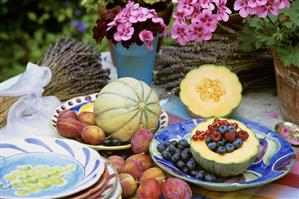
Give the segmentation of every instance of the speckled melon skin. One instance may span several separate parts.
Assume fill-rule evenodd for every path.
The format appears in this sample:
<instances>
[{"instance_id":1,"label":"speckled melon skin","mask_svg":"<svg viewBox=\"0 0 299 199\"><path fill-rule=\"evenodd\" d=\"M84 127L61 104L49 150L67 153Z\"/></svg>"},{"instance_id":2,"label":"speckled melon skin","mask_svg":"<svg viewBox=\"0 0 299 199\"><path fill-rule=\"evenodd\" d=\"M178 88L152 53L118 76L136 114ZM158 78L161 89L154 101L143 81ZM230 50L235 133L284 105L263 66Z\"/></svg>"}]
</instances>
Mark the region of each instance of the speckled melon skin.
<instances>
[{"instance_id":1,"label":"speckled melon skin","mask_svg":"<svg viewBox=\"0 0 299 199\"><path fill-rule=\"evenodd\" d=\"M161 109L158 96L153 89L143 82L133 78L125 77L126 78L121 78L106 85L99 93L95 102L93 111L96 116L96 122L104 131L107 134L118 138L124 142L130 141L132 136L141 128L146 128L153 132L156 128L158 124L161 113Z\"/></svg>"},{"instance_id":2,"label":"speckled melon skin","mask_svg":"<svg viewBox=\"0 0 299 199\"><path fill-rule=\"evenodd\" d=\"M250 137L243 143L242 147L238 149L231 153L227 153L223 155L218 154L210 150L207 146L204 140L202 141L195 141L191 140L191 152L196 162L209 172L217 175L223 177L233 176L238 175L244 172L255 160L257 156L258 152L259 141L256 137L255 133L253 132L243 124L235 120L228 119L229 122L234 122L238 124L241 128L249 133ZM206 130L205 128L212 123L214 119L210 119L205 122L198 124L193 130L191 136L195 134L196 130ZM242 161L238 161L238 158L242 158ZM227 159L228 156L232 157L232 159ZM236 160L232 160L233 158Z\"/></svg>"}]
</instances>

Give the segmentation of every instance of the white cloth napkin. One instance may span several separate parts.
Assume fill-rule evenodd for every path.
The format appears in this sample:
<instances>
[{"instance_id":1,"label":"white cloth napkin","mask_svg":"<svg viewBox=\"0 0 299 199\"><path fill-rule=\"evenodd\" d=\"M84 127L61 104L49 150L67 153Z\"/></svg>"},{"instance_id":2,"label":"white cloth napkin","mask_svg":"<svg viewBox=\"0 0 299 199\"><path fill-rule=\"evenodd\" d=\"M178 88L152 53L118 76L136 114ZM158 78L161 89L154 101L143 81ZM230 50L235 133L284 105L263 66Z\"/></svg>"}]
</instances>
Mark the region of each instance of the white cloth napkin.
<instances>
[{"instance_id":1,"label":"white cloth napkin","mask_svg":"<svg viewBox=\"0 0 299 199\"><path fill-rule=\"evenodd\" d=\"M21 96L17 102L13 104L9 111L7 119L7 124L4 128L0 129L0 133L1 139L12 138L18 138L40 136L44 136L59 137L55 131L50 127L50 121L53 111L62 103L54 96L41 96L44 91L44 87L50 83L52 74L50 68L36 65L29 62L27 65L26 71L23 73L16 83L9 87L5 88L0 86L0 96Z\"/></svg>"}]
</instances>

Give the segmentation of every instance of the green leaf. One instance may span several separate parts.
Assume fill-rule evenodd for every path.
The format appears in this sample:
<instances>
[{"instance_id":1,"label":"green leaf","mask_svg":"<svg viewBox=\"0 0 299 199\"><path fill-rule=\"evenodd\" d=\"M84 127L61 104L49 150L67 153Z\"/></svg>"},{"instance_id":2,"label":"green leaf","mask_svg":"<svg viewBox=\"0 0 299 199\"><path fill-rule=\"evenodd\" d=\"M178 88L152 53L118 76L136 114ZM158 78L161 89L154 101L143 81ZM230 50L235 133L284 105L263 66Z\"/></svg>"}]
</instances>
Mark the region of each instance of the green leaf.
<instances>
[{"instance_id":1,"label":"green leaf","mask_svg":"<svg viewBox=\"0 0 299 199\"><path fill-rule=\"evenodd\" d=\"M36 21L37 19L37 17L35 13L33 12L28 12L28 18L32 21Z\"/></svg>"},{"instance_id":2,"label":"green leaf","mask_svg":"<svg viewBox=\"0 0 299 199\"><path fill-rule=\"evenodd\" d=\"M278 57L279 57L281 61L285 66L289 66L293 65L299 67L299 44L298 44L294 47L290 46L282 48L278 48L276 49Z\"/></svg>"}]
</instances>

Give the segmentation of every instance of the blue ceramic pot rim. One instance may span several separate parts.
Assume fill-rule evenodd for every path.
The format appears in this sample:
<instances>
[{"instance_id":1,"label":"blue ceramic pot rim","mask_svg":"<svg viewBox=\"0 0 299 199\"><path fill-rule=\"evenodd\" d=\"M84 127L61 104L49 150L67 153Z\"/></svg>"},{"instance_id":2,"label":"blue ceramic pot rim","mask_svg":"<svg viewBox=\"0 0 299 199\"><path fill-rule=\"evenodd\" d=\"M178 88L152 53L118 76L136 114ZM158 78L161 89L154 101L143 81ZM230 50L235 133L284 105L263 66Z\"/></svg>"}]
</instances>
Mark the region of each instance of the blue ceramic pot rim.
<instances>
[{"instance_id":1,"label":"blue ceramic pot rim","mask_svg":"<svg viewBox=\"0 0 299 199\"><path fill-rule=\"evenodd\" d=\"M148 50L146 47L147 43L145 42L144 41L142 45L137 45L135 42L130 45L128 49L127 48L123 46L121 42L116 43L118 44L113 44L113 49L119 53L122 54L129 56L132 56L134 53L134 56L141 56L150 53L156 53L157 46L158 40L160 36L161 35L157 35L154 37L153 44L153 48L152 50Z\"/></svg>"}]
</instances>

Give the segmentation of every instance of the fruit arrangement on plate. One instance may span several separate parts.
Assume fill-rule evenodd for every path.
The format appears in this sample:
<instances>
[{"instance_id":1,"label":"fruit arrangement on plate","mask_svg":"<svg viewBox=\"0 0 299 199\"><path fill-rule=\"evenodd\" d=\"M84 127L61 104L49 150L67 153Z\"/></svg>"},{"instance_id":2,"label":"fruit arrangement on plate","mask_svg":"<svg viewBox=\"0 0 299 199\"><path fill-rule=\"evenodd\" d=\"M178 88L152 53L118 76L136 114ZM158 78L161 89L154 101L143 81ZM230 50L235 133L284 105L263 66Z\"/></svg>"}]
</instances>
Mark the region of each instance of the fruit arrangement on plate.
<instances>
[{"instance_id":1,"label":"fruit arrangement on plate","mask_svg":"<svg viewBox=\"0 0 299 199\"><path fill-rule=\"evenodd\" d=\"M214 118L212 119L194 119L174 124L162 130L154 136L150 146L150 153L153 160L159 167L170 174L186 181L210 190L221 191L231 191L263 185L269 183L282 177L288 173L295 161L295 154L289 143L277 134L269 129L258 124L241 118L235 119Z\"/></svg>"},{"instance_id":2,"label":"fruit arrangement on plate","mask_svg":"<svg viewBox=\"0 0 299 199\"><path fill-rule=\"evenodd\" d=\"M122 78L108 84L102 89L100 93L87 96L74 98L66 102L56 110L53 115L51 123L60 135L67 138L76 139L83 142L96 149L107 150L116 150L131 148L130 141L132 136L139 128L146 128L153 132L166 127L168 123L168 118L166 113L160 108L159 101L157 94L148 86L144 82L131 78Z\"/></svg>"}]
</instances>

